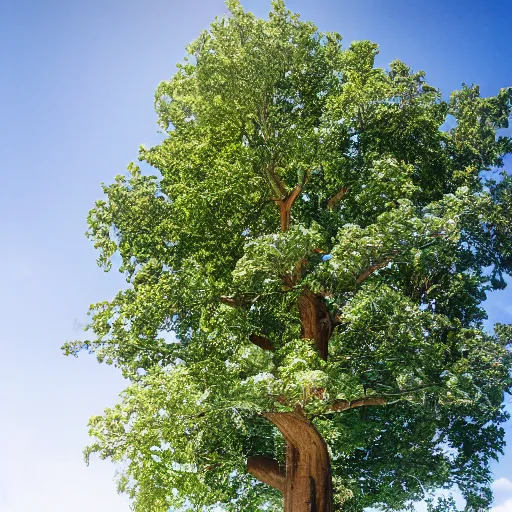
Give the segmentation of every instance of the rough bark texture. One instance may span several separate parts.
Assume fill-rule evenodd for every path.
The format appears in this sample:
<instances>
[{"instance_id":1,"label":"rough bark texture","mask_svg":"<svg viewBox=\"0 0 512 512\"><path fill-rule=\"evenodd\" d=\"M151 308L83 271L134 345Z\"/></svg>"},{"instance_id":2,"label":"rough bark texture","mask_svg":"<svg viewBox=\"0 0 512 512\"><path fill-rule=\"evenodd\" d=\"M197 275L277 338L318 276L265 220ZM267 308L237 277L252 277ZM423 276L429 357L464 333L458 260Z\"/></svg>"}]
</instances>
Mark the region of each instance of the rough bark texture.
<instances>
[{"instance_id":1,"label":"rough bark texture","mask_svg":"<svg viewBox=\"0 0 512 512\"><path fill-rule=\"evenodd\" d=\"M314 340L316 348L321 358L327 361L328 351L328 343L331 336L333 327L331 318L324 301L322 297L318 296L310 291L305 291L299 298L298 304L302 327L302 337L307 339Z\"/></svg>"},{"instance_id":2,"label":"rough bark texture","mask_svg":"<svg viewBox=\"0 0 512 512\"><path fill-rule=\"evenodd\" d=\"M285 491L285 473L281 469L278 462L270 457L262 456L255 456L249 458L247 462L247 469L249 473L264 483L284 493Z\"/></svg>"},{"instance_id":3,"label":"rough bark texture","mask_svg":"<svg viewBox=\"0 0 512 512\"><path fill-rule=\"evenodd\" d=\"M332 512L332 479L330 459L326 443L313 425L298 409L294 412L278 413L266 413L265 417L275 425L281 432L286 442L286 470L283 493L284 503L284 512Z\"/></svg>"},{"instance_id":4,"label":"rough bark texture","mask_svg":"<svg viewBox=\"0 0 512 512\"><path fill-rule=\"evenodd\" d=\"M278 428L286 441L286 467L283 473L276 461L268 457L260 456L248 458L247 468L250 473L261 481L283 492L284 512L332 512L332 479L330 459L326 443L313 424L306 417L299 407L293 412L265 413L264 416ZM314 341L316 349L322 358L326 361L328 353L328 343L332 333L333 324L323 298L307 290L299 298L298 304L302 327L302 338ZM341 404L337 404L342 411Z\"/></svg>"}]
</instances>

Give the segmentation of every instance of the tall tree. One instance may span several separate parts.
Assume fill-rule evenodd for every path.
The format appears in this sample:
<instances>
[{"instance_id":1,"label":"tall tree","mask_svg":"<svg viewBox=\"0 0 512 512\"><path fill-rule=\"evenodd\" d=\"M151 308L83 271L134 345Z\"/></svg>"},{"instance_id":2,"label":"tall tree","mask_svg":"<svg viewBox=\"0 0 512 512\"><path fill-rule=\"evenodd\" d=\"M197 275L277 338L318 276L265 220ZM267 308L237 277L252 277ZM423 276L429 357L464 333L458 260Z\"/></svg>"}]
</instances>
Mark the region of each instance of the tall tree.
<instances>
[{"instance_id":1,"label":"tall tree","mask_svg":"<svg viewBox=\"0 0 512 512\"><path fill-rule=\"evenodd\" d=\"M297 512L360 511L369 505L395 511L441 487L458 486L467 500L467 510L486 510L491 500L489 463L503 449L504 393L510 389L512 327L498 324L493 335L483 329L485 293L503 288L512 268L512 179L500 169L512 146L511 138L496 135L511 117L512 90L504 89L495 97L481 98L477 86L464 86L446 102L424 76L397 60L386 70L374 67L377 45L363 40L343 49L338 33L321 33L275 0L267 21L244 11L236 0L227 0L231 15L219 18L187 48L187 56L174 76L157 88L155 105L166 140L154 148L140 150L140 158L158 171L158 176L145 175L132 163L127 176L118 176L89 215L89 234L100 252L99 263L109 270L114 257L129 283L113 300L91 306L90 340L65 344L65 353L94 352L99 360L117 366L130 381L120 403L89 422L95 442L86 450L121 464L120 490L133 497L135 511L208 510L216 504L233 511L276 509Z\"/></svg>"}]
</instances>

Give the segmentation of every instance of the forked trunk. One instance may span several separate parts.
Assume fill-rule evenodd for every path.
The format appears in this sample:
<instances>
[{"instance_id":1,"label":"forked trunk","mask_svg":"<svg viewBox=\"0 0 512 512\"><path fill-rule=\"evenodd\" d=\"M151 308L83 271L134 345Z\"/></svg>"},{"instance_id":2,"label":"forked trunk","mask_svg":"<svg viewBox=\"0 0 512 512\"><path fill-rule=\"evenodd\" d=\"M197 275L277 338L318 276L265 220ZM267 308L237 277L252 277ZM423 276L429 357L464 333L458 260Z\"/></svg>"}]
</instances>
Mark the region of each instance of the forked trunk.
<instances>
[{"instance_id":1,"label":"forked trunk","mask_svg":"<svg viewBox=\"0 0 512 512\"><path fill-rule=\"evenodd\" d=\"M297 411L290 413L281 413L267 414L266 416L281 432L286 442L286 470L283 496L284 500L284 512L332 512L332 480L330 459L326 443L314 426L304 415Z\"/></svg>"},{"instance_id":2,"label":"forked trunk","mask_svg":"<svg viewBox=\"0 0 512 512\"><path fill-rule=\"evenodd\" d=\"M332 480L330 459L326 443L314 426L302 413L300 408L293 412L273 413L267 413L263 415L280 430L286 442L286 466L283 472L279 467L277 462L267 457L253 457L248 460L248 469L255 477L279 490L283 493L284 507L284 512L332 512Z\"/></svg>"}]
</instances>

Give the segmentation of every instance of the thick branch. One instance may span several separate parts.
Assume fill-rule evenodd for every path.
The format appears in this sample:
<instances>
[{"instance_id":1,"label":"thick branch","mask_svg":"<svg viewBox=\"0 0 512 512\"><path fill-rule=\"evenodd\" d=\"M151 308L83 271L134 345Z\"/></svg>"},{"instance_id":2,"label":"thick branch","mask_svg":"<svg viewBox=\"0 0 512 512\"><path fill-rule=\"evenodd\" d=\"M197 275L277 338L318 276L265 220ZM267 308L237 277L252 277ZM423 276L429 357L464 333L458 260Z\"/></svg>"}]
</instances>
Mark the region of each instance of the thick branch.
<instances>
[{"instance_id":1,"label":"thick branch","mask_svg":"<svg viewBox=\"0 0 512 512\"><path fill-rule=\"evenodd\" d=\"M239 297L221 296L219 299L221 303L233 307L245 307L248 305L246 300L243 298Z\"/></svg>"},{"instance_id":2,"label":"thick branch","mask_svg":"<svg viewBox=\"0 0 512 512\"><path fill-rule=\"evenodd\" d=\"M284 493L285 487L285 480L286 480L284 472L280 469L278 461L266 456L254 456L247 459L247 471L256 478L262 482Z\"/></svg>"},{"instance_id":3,"label":"thick branch","mask_svg":"<svg viewBox=\"0 0 512 512\"><path fill-rule=\"evenodd\" d=\"M343 399L336 400L331 406L331 411L342 411L359 407L370 406L380 406L389 404L391 399L429 389L438 388L434 385L424 385L418 387L400 390L394 392L386 393L376 396L369 396L350 401Z\"/></svg>"},{"instance_id":4,"label":"thick branch","mask_svg":"<svg viewBox=\"0 0 512 512\"><path fill-rule=\"evenodd\" d=\"M271 340L262 336L257 335L255 334L251 334L249 338L252 343L264 350L273 351L275 350L275 347Z\"/></svg>"},{"instance_id":5,"label":"thick branch","mask_svg":"<svg viewBox=\"0 0 512 512\"><path fill-rule=\"evenodd\" d=\"M378 270L388 265L388 263L392 260L392 256L387 256L384 260L371 266L367 269L359 276L356 279L356 285L358 285L368 278L369 277Z\"/></svg>"},{"instance_id":6,"label":"thick branch","mask_svg":"<svg viewBox=\"0 0 512 512\"><path fill-rule=\"evenodd\" d=\"M332 404L331 409L333 411L342 411L359 407L368 406L375 406L386 405L389 401L383 397L374 396L366 397L351 401L345 400L343 399L337 400Z\"/></svg>"},{"instance_id":7,"label":"thick branch","mask_svg":"<svg viewBox=\"0 0 512 512\"><path fill-rule=\"evenodd\" d=\"M263 413L263 416L274 424L280 431L286 441L298 447L308 447L308 441L305 437L318 437L323 443L323 437L322 439L311 422L304 414L301 407L297 406L296 410L292 412L271 412Z\"/></svg>"},{"instance_id":8,"label":"thick branch","mask_svg":"<svg viewBox=\"0 0 512 512\"><path fill-rule=\"evenodd\" d=\"M332 197L329 199L327 204L329 209L332 210L337 203L342 200L345 195L348 191L348 187L343 187Z\"/></svg>"},{"instance_id":9,"label":"thick branch","mask_svg":"<svg viewBox=\"0 0 512 512\"><path fill-rule=\"evenodd\" d=\"M305 171L303 178L302 183L298 184L285 198L280 201L281 223L281 228L283 232L287 231L289 229L291 216L291 209L295 201L301 192L303 187L307 181L309 177L309 171Z\"/></svg>"}]
</instances>

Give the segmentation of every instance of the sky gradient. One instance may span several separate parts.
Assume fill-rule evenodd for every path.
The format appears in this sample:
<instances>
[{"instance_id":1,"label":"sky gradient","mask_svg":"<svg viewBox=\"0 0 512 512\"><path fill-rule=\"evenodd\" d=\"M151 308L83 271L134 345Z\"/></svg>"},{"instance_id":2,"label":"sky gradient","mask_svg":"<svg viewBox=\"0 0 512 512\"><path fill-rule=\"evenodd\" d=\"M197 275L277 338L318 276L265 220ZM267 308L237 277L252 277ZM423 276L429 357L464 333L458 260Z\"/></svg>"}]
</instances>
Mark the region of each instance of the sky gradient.
<instances>
[{"instance_id":1,"label":"sky gradient","mask_svg":"<svg viewBox=\"0 0 512 512\"><path fill-rule=\"evenodd\" d=\"M110 298L126 283L119 273L106 274L95 265L96 253L85 236L87 212L101 195L100 181L109 182L137 157L139 144L150 146L160 141L153 105L153 92L160 81L169 78L184 55L184 47L219 14L226 11L222 0L72 0L1 0L0 5L0 63L3 73L0 82L0 147L3 157L0 193L0 265L3 280L0 289L0 366L3 382L0 393L0 512L91 512L128 512L128 501L115 493L113 465L95 460L87 468L80 453L87 442L87 419L115 402L125 383L114 368L97 364L93 357L65 358L58 349L65 341L79 338L89 304ZM417 3L409 0L289 0L286 5L322 29L340 32L346 44L353 40L370 39L381 46L378 64L384 66L396 58L427 72L427 81L442 90L446 97L463 82L480 84L483 96L496 94L500 88L512 85L510 1L482 1L438 0ZM506 425L509 445L501 462L495 465L496 512L512 512L512 422ZM489 322L512 322L512 289L493 294L488 300ZM270 8L266 0L244 0L244 7L264 17Z\"/></svg>"}]
</instances>

